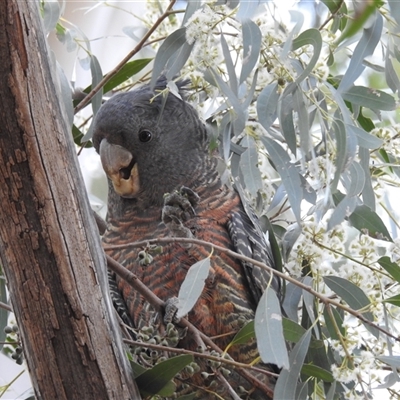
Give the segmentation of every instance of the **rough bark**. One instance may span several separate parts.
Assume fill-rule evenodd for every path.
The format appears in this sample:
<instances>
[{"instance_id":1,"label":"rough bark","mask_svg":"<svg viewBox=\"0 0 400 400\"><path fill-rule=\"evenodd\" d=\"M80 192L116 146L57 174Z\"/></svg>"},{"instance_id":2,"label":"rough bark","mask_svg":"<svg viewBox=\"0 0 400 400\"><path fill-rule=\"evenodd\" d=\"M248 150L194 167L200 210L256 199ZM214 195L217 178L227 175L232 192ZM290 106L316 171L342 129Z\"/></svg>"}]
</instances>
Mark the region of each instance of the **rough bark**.
<instances>
[{"instance_id":1,"label":"rough bark","mask_svg":"<svg viewBox=\"0 0 400 400\"><path fill-rule=\"evenodd\" d=\"M51 74L46 46L36 1L0 0L0 248L1 263L6 275L11 300L20 331L27 363L37 397L41 399L135 399L140 398L129 375L107 292L105 260L80 173L70 133L64 121Z\"/></svg>"}]
</instances>

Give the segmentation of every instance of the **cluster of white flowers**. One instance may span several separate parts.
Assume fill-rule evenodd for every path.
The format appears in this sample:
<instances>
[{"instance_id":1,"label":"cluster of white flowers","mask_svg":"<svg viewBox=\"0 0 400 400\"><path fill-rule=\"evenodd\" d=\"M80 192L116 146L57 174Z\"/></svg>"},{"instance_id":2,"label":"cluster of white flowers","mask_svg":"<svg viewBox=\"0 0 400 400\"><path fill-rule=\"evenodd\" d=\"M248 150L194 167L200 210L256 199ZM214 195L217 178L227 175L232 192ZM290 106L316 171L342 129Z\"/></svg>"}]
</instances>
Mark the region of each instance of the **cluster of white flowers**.
<instances>
[{"instance_id":1,"label":"cluster of white flowers","mask_svg":"<svg viewBox=\"0 0 400 400\"><path fill-rule=\"evenodd\" d=\"M384 143L382 147L388 154L392 154L393 156L400 157L400 124L394 124L396 125L376 128L371 131L371 134L378 137L382 139Z\"/></svg>"},{"instance_id":2,"label":"cluster of white flowers","mask_svg":"<svg viewBox=\"0 0 400 400\"><path fill-rule=\"evenodd\" d=\"M374 315L375 321L383 321L386 312L396 319L400 318L400 308L382 302L384 293L386 298L398 294L398 287L376 261L384 254L390 255L397 262L400 258L400 240L388 247L385 254L379 242L363 234L358 234L345 222L327 231L327 222L333 212L329 211L321 220L314 215L307 216L302 223L302 232L291 252L285 268L292 277L302 277L306 273L313 277L314 288L326 296L335 295L323 281L323 277L329 275L339 276L350 281L362 289L371 300L369 311ZM185 24L187 43L193 44L193 49L181 75L191 79L197 90L189 99L205 119L212 115L218 126L230 105L221 89L211 84L204 77L204 72L211 67L230 87L229 76L221 44L222 34L226 40L234 66L235 73L239 76L243 59L243 41L241 24L235 19L235 11L225 5L216 5L209 1L194 13ZM288 36L282 23L278 26L268 13L260 13L254 20L262 34L260 54L256 66L239 89L237 101L242 102L247 97L257 71L257 80L253 97L246 111L248 118L243 132L236 132L235 143L239 143L248 135L255 139L259 151L258 164L263 183L258 192L264 200L273 198L276 186L272 182L279 179L277 172L272 168L263 145L259 138L268 134L258 121L256 102L261 90L271 83L278 82L278 91L282 92L288 83L294 81L301 71L293 60L298 60L307 66L315 51L313 45L303 46L294 52L283 54L283 46ZM339 340L326 339L331 348L343 361L341 365L333 364L331 370L335 379L341 383L359 382L360 376L371 383L379 383L374 371L380 368L375 357L385 353L388 347L383 338L377 339L364 329L360 321L345 313L344 322L345 336ZM337 35L324 28L321 32L323 44L319 58L313 70L313 81L309 88L304 84L305 107L316 107L328 130L338 105L326 92L327 116L315 97L315 88L325 90L319 84L327 80L330 70L328 59ZM337 147L336 138L328 138L324 154L313 157L303 165L307 170L307 181L317 193L318 200L322 198L330 186L336 170L335 162ZM374 130L370 133L384 140L383 148L389 153L400 158L400 124ZM356 384L355 388L344 393L345 398L365 398L357 392L361 386ZM323 139L320 126L312 137L315 145ZM159 14L158 5L150 1L152 18ZM165 35L171 32L172 22L164 22ZM283 214L278 217L282 220L289 219ZM292 154L292 160L297 161L297 154ZM324 326L324 319L321 312L320 321ZM251 202L256 205L257 201L254 197ZM219 106L228 103L228 108ZM265 209L269 201L264 201ZM298 122L294 114L294 123ZM320 310L325 306L320 304Z\"/></svg>"},{"instance_id":3,"label":"cluster of white flowers","mask_svg":"<svg viewBox=\"0 0 400 400\"><path fill-rule=\"evenodd\" d=\"M303 274L302 269L305 267L310 269L318 283L324 275L335 274L332 264L342 258L341 254L345 251L345 244L348 237L344 225L338 225L327 232L326 221L318 221L313 214L305 220L302 225L302 233L292 249L287 265L290 274L299 277Z\"/></svg>"}]
</instances>

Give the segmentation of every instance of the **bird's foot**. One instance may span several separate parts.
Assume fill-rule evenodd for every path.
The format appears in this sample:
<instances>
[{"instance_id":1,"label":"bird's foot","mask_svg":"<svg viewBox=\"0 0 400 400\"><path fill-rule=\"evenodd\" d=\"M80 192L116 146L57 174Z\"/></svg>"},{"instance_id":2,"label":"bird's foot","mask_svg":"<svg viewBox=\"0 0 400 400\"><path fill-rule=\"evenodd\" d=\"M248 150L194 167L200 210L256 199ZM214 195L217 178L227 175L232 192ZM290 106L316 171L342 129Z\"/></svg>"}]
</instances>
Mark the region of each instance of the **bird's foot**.
<instances>
[{"instance_id":1,"label":"bird's foot","mask_svg":"<svg viewBox=\"0 0 400 400\"><path fill-rule=\"evenodd\" d=\"M167 299L165 303L165 307L164 322L166 326L169 323L179 323L180 318L177 318L178 307L179 299L176 297L172 297L168 299Z\"/></svg>"},{"instance_id":2,"label":"bird's foot","mask_svg":"<svg viewBox=\"0 0 400 400\"><path fill-rule=\"evenodd\" d=\"M162 220L169 229L173 237L192 238L193 236L191 230L182 224L187 221L196 214L195 208L201 198L192 190L186 187L182 186L180 190L165 195L162 213Z\"/></svg>"}]
</instances>

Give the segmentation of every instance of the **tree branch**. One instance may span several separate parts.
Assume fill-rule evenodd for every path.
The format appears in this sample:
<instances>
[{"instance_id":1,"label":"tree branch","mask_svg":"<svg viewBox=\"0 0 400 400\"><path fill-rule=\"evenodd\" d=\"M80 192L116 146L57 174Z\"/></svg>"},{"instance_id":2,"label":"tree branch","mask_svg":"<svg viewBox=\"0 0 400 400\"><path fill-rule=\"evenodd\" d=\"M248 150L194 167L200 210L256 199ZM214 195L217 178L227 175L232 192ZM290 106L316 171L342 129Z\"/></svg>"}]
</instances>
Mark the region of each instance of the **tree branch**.
<instances>
[{"instance_id":1,"label":"tree branch","mask_svg":"<svg viewBox=\"0 0 400 400\"><path fill-rule=\"evenodd\" d=\"M142 241L129 243L122 245L112 245L103 246L105 251L113 249L120 249L128 247L140 247L160 243L169 243L173 242L190 243L206 247L223 252L231 256L244 261L249 262L289 282L290 282L318 298L325 304L330 304L347 312L363 322L377 329L389 337L399 342L400 342L400 337L394 335L367 319L361 313L330 298L321 294L303 283L263 263L237 253L229 249L201 240L189 238L178 238L168 237L166 238L158 238Z\"/></svg>"},{"instance_id":2,"label":"tree branch","mask_svg":"<svg viewBox=\"0 0 400 400\"><path fill-rule=\"evenodd\" d=\"M101 89L106 83L110 81L112 77L116 75L125 64L136 54L140 51L146 42L165 18L167 18L172 12L173 14L172 8L176 1L177 0L171 0L167 8L164 13L160 16L154 24L135 47L132 51L128 53L122 61L101 80L75 108L75 114L82 110Z\"/></svg>"},{"instance_id":3,"label":"tree branch","mask_svg":"<svg viewBox=\"0 0 400 400\"><path fill-rule=\"evenodd\" d=\"M162 314L164 310L165 303L143 284L137 276L106 254L107 263L108 267L122 278L143 296L156 310ZM178 324L183 328L187 328L190 333L196 337L200 337L206 346L224 355L224 351L217 346L210 338L199 330L185 318L181 318ZM238 373L256 387L261 390L270 397L273 397L273 389L268 386L259 380L246 370L239 368ZM262 369L258 369L259 372L270 375L276 375L268 371ZM117 246L104 246L105 249L110 248L120 248ZM137 247L137 241L133 247ZM226 357L230 357L227 353Z\"/></svg>"}]
</instances>

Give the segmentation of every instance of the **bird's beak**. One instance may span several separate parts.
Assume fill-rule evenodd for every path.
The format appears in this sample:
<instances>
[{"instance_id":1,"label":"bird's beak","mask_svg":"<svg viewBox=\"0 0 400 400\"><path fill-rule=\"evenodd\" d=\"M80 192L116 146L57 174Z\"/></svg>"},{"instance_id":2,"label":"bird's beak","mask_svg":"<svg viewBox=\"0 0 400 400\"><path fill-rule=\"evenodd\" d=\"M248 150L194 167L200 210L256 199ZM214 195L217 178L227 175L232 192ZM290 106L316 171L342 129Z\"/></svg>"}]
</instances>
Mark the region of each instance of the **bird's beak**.
<instances>
[{"instance_id":1,"label":"bird's beak","mask_svg":"<svg viewBox=\"0 0 400 400\"><path fill-rule=\"evenodd\" d=\"M140 188L139 179L138 168L132 154L122 146L109 143L106 138L101 141L99 151L102 164L106 173L112 182L116 193L123 197L132 198L136 196Z\"/></svg>"}]
</instances>

